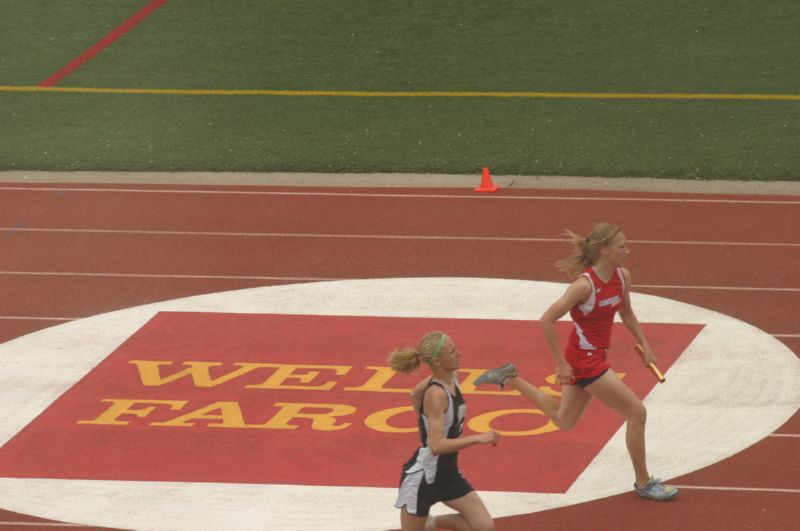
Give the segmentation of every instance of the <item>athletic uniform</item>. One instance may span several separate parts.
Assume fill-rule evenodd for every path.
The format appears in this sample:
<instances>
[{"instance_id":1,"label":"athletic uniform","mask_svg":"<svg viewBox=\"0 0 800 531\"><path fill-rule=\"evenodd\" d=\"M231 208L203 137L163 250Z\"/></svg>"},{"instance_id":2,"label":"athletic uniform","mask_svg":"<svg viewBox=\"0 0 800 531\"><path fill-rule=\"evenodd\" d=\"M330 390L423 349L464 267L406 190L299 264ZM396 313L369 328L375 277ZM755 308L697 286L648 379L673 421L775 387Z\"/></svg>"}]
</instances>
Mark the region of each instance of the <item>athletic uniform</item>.
<instances>
[{"instance_id":1,"label":"athletic uniform","mask_svg":"<svg viewBox=\"0 0 800 531\"><path fill-rule=\"evenodd\" d=\"M616 268L610 280L606 283L598 276L593 267L589 267L581 276L587 278L591 285L591 292L587 299L570 310L570 314L575 324L564 355L574 371L574 375L570 383L584 387L602 376L611 367L606 363L614 317L621 306L625 287L625 281L621 268Z\"/></svg>"},{"instance_id":2,"label":"athletic uniform","mask_svg":"<svg viewBox=\"0 0 800 531\"><path fill-rule=\"evenodd\" d=\"M419 431L422 444L403 468L398 496L394 507L401 508L405 507L409 514L428 517L431 506L440 501L447 501L459 498L474 490L460 473L457 462L458 456L456 452L436 456L429 450L429 421L424 412L424 394L432 386L442 387L448 398L448 405L444 415L444 436L448 439L456 439L462 434L466 411L466 406L457 381L455 383L455 394L451 394L443 383L431 378L423 394L423 404L418 411Z\"/></svg>"}]
</instances>

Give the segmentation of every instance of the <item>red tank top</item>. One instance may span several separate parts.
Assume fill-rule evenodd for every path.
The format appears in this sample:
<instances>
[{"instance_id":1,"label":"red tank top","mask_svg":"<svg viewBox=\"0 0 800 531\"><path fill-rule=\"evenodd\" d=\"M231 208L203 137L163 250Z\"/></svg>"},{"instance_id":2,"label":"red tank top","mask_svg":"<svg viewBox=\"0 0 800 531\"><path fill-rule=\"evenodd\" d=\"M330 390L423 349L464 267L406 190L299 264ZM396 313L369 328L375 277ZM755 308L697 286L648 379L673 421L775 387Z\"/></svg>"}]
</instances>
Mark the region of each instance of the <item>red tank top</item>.
<instances>
[{"instance_id":1,"label":"red tank top","mask_svg":"<svg viewBox=\"0 0 800 531\"><path fill-rule=\"evenodd\" d=\"M593 268L589 267L581 276L587 278L591 285L591 292L585 301L578 304L569 311L575 325L569 340L571 345L583 350L607 349L610 345L610 338L615 314L621 306L625 283L621 268L617 268L608 283L604 282L597 274Z\"/></svg>"}]
</instances>

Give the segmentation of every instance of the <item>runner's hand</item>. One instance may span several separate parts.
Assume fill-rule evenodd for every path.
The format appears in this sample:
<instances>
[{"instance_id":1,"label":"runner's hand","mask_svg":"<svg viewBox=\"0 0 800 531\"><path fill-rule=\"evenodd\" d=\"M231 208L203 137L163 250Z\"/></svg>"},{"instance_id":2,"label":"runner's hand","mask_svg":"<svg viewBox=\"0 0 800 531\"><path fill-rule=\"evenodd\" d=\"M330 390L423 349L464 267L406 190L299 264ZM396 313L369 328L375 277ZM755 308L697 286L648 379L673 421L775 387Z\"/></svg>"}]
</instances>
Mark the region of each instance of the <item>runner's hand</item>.
<instances>
[{"instance_id":1,"label":"runner's hand","mask_svg":"<svg viewBox=\"0 0 800 531\"><path fill-rule=\"evenodd\" d=\"M557 361L556 372L556 383L559 384L564 385L568 384L571 380L574 374L573 369L569 363L565 360Z\"/></svg>"},{"instance_id":2,"label":"runner's hand","mask_svg":"<svg viewBox=\"0 0 800 531\"><path fill-rule=\"evenodd\" d=\"M645 351L642 354L642 358L645 366L647 366L651 363L657 364L658 362L656 357L649 347L643 350Z\"/></svg>"},{"instance_id":3,"label":"runner's hand","mask_svg":"<svg viewBox=\"0 0 800 531\"><path fill-rule=\"evenodd\" d=\"M494 430L490 430L490 431L479 434L478 437L479 442L483 444L491 444L495 447L498 442L501 434Z\"/></svg>"}]
</instances>

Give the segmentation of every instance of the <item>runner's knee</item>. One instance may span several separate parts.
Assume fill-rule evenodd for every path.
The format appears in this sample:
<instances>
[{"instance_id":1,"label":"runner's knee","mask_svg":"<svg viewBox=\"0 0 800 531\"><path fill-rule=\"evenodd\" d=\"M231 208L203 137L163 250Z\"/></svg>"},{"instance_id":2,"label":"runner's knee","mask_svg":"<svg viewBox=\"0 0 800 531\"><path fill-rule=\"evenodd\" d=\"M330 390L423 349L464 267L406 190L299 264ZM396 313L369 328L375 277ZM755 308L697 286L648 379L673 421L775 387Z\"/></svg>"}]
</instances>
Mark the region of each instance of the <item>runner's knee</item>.
<instances>
[{"instance_id":1,"label":"runner's knee","mask_svg":"<svg viewBox=\"0 0 800 531\"><path fill-rule=\"evenodd\" d=\"M646 424L647 416L647 411L644 405L641 402L634 406L631 410L626 420L631 423L638 424L643 426Z\"/></svg>"},{"instance_id":2,"label":"runner's knee","mask_svg":"<svg viewBox=\"0 0 800 531\"><path fill-rule=\"evenodd\" d=\"M559 411L555 417L550 420L562 431L568 431L576 427L582 417L583 411L584 408L574 408L566 407Z\"/></svg>"}]
</instances>

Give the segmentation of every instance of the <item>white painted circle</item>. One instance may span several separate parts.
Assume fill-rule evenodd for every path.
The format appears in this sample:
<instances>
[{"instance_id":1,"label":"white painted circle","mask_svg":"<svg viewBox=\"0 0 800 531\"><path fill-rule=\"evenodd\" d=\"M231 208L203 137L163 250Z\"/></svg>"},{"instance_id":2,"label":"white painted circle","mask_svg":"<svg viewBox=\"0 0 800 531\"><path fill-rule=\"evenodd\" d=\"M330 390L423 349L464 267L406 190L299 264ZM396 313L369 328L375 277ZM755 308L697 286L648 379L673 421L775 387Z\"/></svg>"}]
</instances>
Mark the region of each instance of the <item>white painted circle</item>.
<instances>
[{"instance_id":1,"label":"white painted circle","mask_svg":"<svg viewBox=\"0 0 800 531\"><path fill-rule=\"evenodd\" d=\"M536 319L564 290L563 284L514 280L465 278L413 278L339 281L257 288L179 299L108 313L50 328L0 345L0 444L4 444L158 312L165 311L531 320ZM648 447L665 449L649 456L649 467L669 479L709 465L742 450L771 433L796 412L800 403L800 361L786 346L757 328L722 314L659 297L633 294L633 305L641 322L702 324L706 326L669 370L669 385L656 386L645 399L649 410L657 413L648 424ZM326 529L355 530L399 527L399 513L393 506L396 489L201 483L66 480L0 478L0 490L6 509L57 520L112 527L146 529ZM622 427L565 494L480 492L493 517L524 514L601 498L630 490L626 475L618 472L630 468Z\"/></svg>"}]
</instances>

